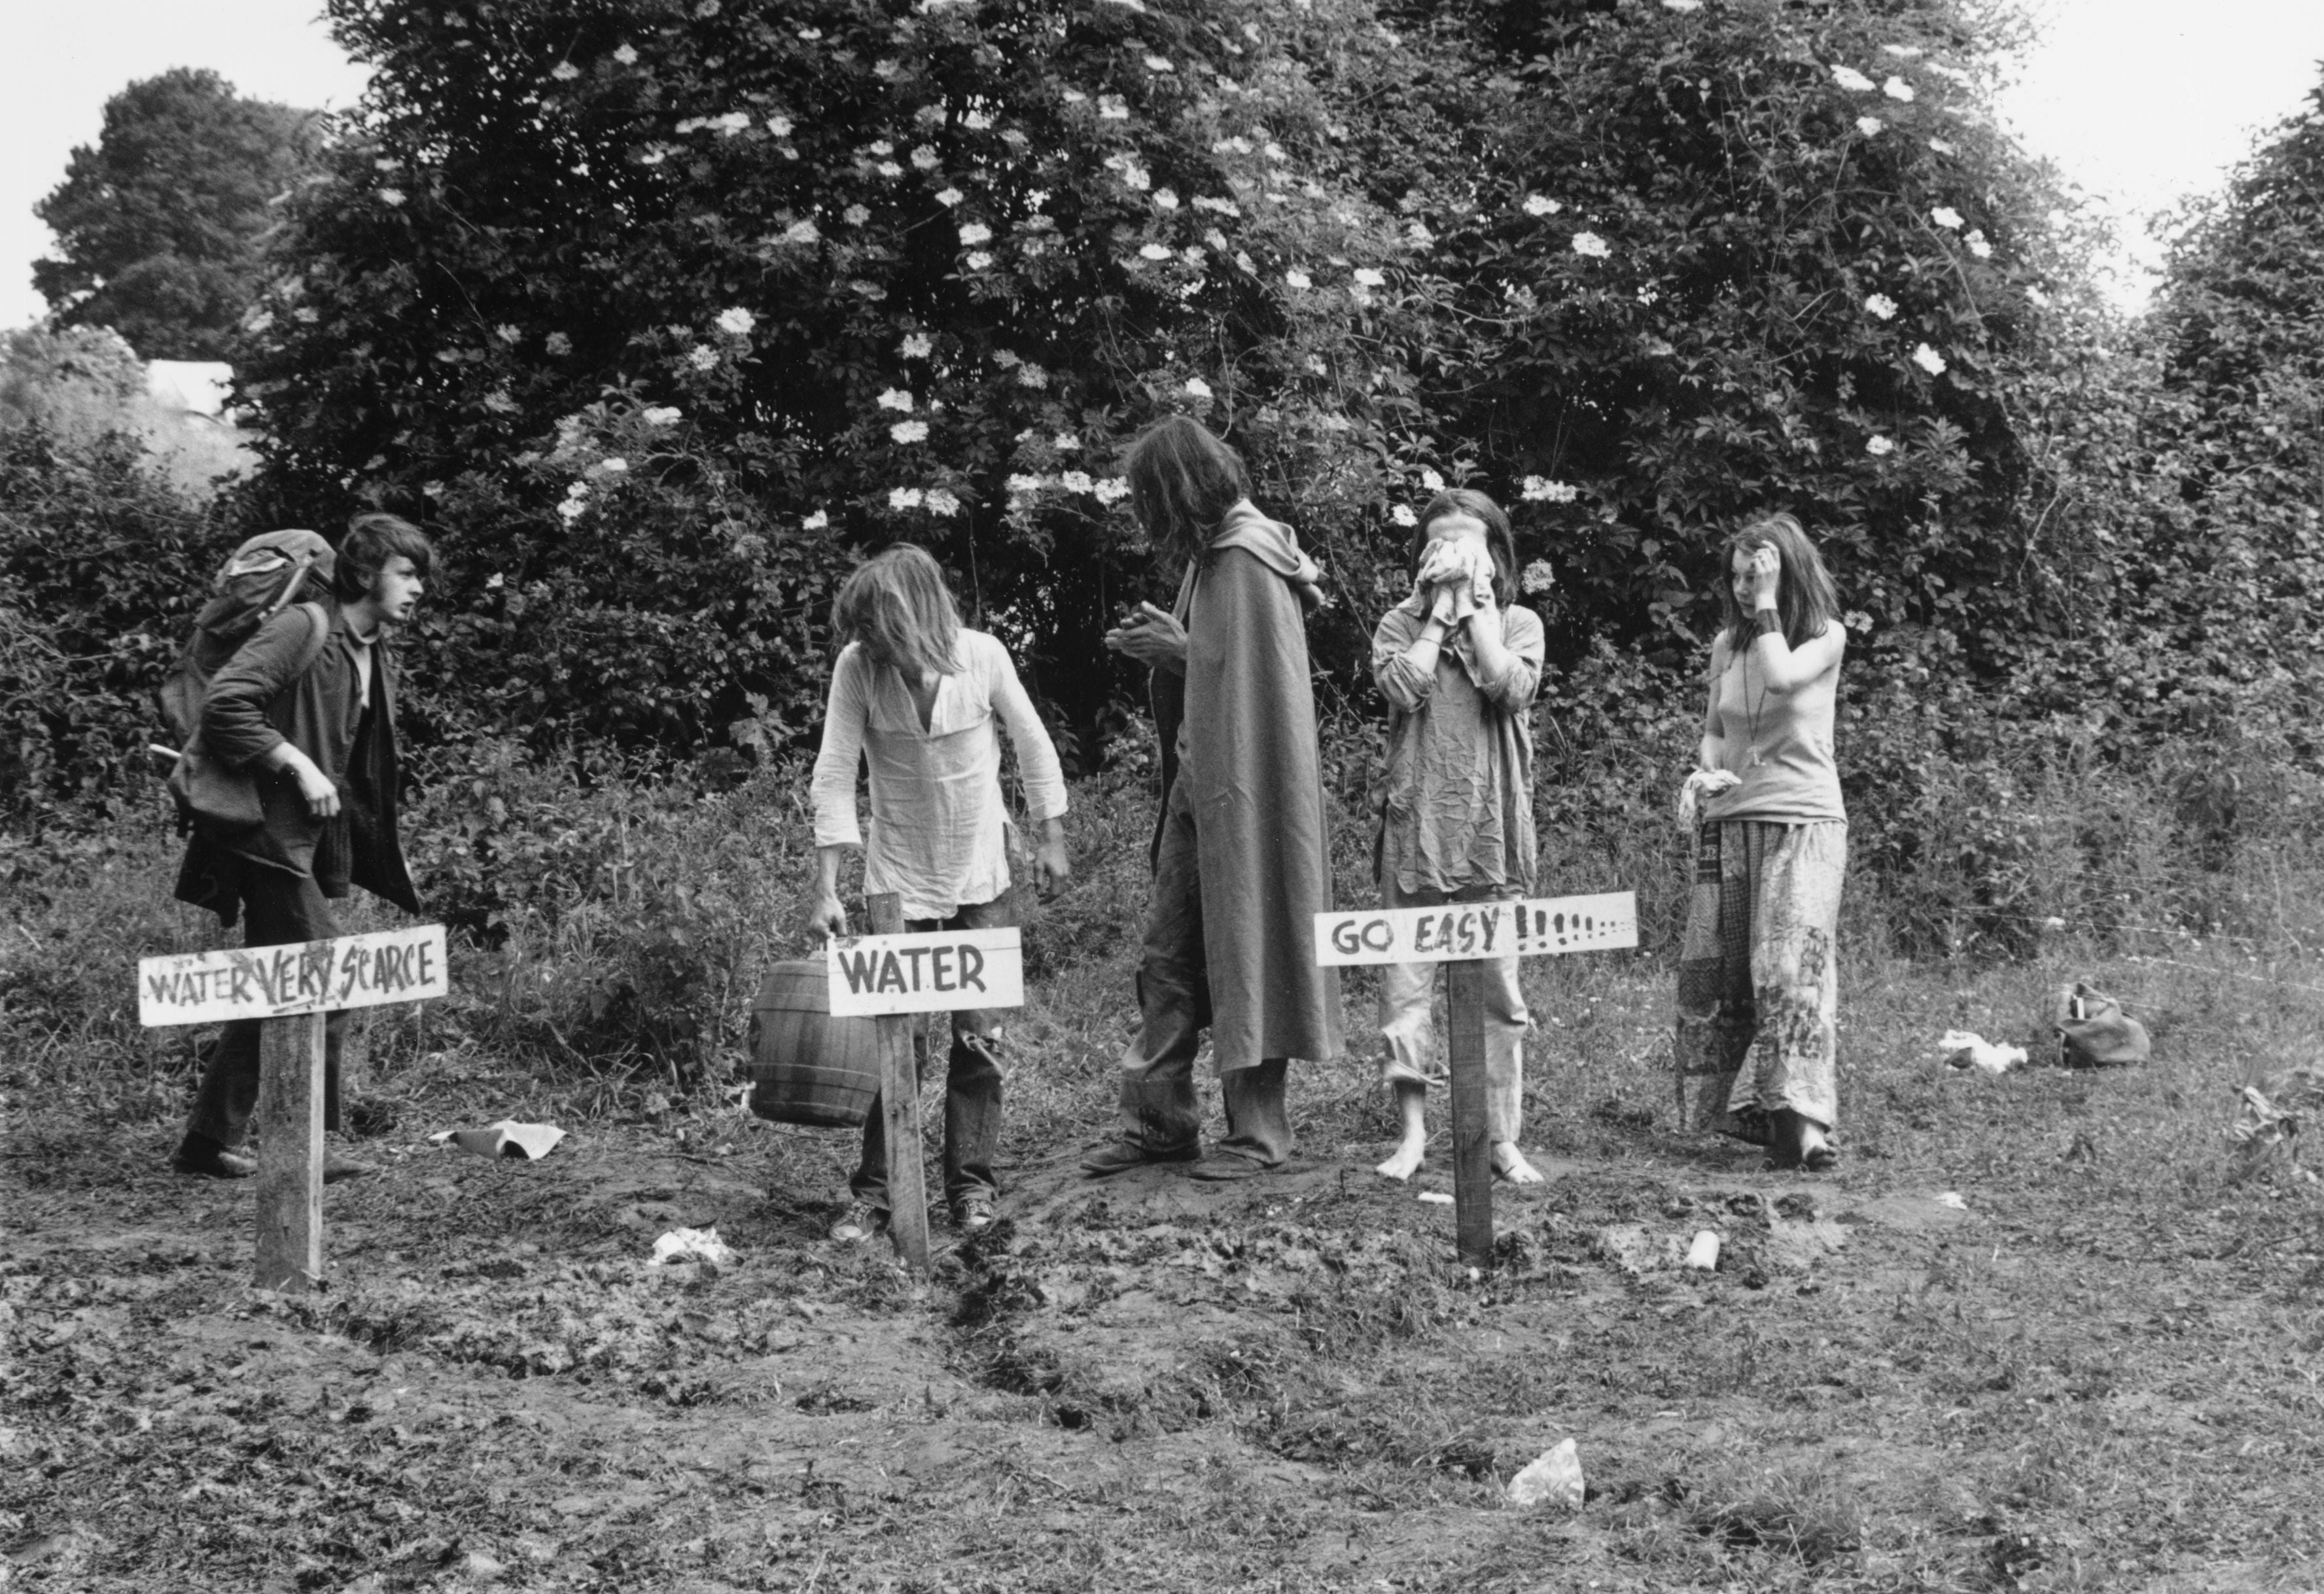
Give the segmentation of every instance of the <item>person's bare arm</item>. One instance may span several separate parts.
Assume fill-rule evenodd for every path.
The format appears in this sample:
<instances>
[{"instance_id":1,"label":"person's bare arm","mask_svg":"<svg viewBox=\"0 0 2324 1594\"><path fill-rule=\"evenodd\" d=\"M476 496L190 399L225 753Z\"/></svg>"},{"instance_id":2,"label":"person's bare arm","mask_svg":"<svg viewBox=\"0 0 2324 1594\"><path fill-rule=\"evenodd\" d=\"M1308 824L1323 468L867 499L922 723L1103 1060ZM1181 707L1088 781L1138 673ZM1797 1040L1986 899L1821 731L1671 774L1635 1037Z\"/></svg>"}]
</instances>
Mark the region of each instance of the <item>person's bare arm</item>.
<instances>
[{"instance_id":1,"label":"person's bare arm","mask_svg":"<svg viewBox=\"0 0 2324 1594\"><path fill-rule=\"evenodd\" d=\"M1845 649L1845 630L1831 622L1821 636L1804 640L1797 649L1790 647L1779 628L1764 631L1752 641L1748 655L1754 666L1754 679L1770 696L1782 697L1797 691L1827 674L1839 661Z\"/></svg>"}]
</instances>

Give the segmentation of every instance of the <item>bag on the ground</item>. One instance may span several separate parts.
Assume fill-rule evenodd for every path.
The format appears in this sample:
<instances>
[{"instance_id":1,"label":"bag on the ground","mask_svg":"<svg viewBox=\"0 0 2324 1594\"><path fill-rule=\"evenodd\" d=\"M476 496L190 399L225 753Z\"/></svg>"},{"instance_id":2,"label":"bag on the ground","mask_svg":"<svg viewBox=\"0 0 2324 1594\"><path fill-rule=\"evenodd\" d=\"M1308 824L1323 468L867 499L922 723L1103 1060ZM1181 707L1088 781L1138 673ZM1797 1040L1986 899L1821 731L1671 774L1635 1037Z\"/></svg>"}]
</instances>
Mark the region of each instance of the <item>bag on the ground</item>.
<instances>
[{"instance_id":1,"label":"bag on the ground","mask_svg":"<svg viewBox=\"0 0 2324 1594\"><path fill-rule=\"evenodd\" d=\"M320 534L307 530L285 530L254 536L239 545L215 579L212 597L197 616L192 631L156 696L179 753L167 784L177 805L180 833L198 823L213 830L229 832L255 828L264 821L254 774L228 769L208 752L200 737L201 706L211 680L268 621L309 591L326 592L334 556ZM310 667L327 638L329 617L319 603L300 603L312 623L299 670Z\"/></svg>"},{"instance_id":2,"label":"bag on the ground","mask_svg":"<svg viewBox=\"0 0 2324 1594\"><path fill-rule=\"evenodd\" d=\"M2144 1027L2126 1015L2116 1000L2080 980L2053 994L2049 1026L2059 1046L2059 1061L2066 1067L2095 1067L2125 1065L2147 1061L2151 1052L2151 1042Z\"/></svg>"}]
</instances>

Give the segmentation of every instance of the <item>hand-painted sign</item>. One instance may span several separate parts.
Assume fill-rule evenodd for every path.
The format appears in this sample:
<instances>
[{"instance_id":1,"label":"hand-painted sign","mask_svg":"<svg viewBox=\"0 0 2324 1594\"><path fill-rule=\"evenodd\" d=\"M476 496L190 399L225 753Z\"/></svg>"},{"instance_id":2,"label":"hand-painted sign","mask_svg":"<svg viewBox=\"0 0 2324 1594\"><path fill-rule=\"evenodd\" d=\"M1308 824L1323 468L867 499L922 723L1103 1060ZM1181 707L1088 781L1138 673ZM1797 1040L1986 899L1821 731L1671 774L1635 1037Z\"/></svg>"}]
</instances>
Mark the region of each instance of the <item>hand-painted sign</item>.
<instances>
[{"instance_id":1,"label":"hand-painted sign","mask_svg":"<svg viewBox=\"0 0 2324 1594\"><path fill-rule=\"evenodd\" d=\"M847 1017L1021 1007L1024 1001L1020 931L1011 927L835 938L826 944L830 1011L834 1016Z\"/></svg>"},{"instance_id":2,"label":"hand-painted sign","mask_svg":"<svg viewBox=\"0 0 2324 1594\"><path fill-rule=\"evenodd\" d=\"M244 1018L265 1018L439 998L448 993L445 929L438 924L304 943L149 958L139 963L138 989L141 1023L147 1027L201 1024Z\"/></svg>"},{"instance_id":3,"label":"hand-painted sign","mask_svg":"<svg viewBox=\"0 0 2324 1594\"><path fill-rule=\"evenodd\" d=\"M1630 948L1637 945L1635 894L1623 892L1551 898L1333 912L1314 915L1315 959L1319 965L1338 966L1473 960Z\"/></svg>"}]
</instances>

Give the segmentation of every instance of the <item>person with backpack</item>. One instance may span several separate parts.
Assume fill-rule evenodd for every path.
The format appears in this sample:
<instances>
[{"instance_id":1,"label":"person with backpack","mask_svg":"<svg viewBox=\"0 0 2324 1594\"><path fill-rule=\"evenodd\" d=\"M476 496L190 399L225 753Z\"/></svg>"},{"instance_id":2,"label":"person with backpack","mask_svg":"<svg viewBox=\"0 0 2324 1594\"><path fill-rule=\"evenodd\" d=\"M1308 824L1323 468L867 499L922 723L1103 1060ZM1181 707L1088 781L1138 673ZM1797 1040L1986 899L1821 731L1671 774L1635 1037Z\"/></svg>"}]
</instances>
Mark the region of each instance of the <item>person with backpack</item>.
<instances>
[{"instance_id":1,"label":"person with backpack","mask_svg":"<svg viewBox=\"0 0 2324 1594\"><path fill-rule=\"evenodd\" d=\"M396 666L388 642L392 631L410 622L433 563L432 545L419 529L392 514L356 515L335 552L313 531L269 533L237 548L161 696L183 743L171 785L191 835L175 891L178 898L216 912L225 926L243 918L249 947L329 939L341 934L331 906L355 883L414 914L419 905L397 837ZM242 1150L259 1087L260 1020L230 1021L211 1053L173 1167L181 1174L225 1179L250 1176L257 1166ZM347 1013L327 1015L325 1128L341 1129L340 1067ZM374 1170L334 1150L327 1154L323 1178L333 1183Z\"/></svg>"}]
</instances>

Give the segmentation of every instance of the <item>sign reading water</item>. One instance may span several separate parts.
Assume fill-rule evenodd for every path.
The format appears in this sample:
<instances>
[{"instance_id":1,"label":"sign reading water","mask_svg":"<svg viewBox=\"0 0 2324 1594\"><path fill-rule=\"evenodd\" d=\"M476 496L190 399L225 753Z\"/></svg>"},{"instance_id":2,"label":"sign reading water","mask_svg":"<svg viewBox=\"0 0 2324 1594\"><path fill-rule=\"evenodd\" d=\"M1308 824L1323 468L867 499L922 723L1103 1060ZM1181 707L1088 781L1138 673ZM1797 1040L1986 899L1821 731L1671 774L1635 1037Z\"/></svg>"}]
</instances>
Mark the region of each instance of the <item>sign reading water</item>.
<instances>
[{"instance_id":1,"label":"sign reading water","mask_svg":"<svg viewBox=\"0 0 2324 1594\"><path fill-rule=\"evenodd\" d=\"M838 1018L1022 1007L1024 1000L1020 931L1010 927L835 938L826 943L830 1012Z\"/></svg>"},{"instance_id":2,"label":"sign reading water","mask_svg":"<svg viewBox=\"0 0 2324 1594\"><path fill-rule=\"evenodd\" d=\"M1624 892L1550 898L1325 913L1314 915L1314 952L1318 965L1342 966L1461 961L1632 948L1637 944L1635 894Z\"/></svg>"}]
</instances>

